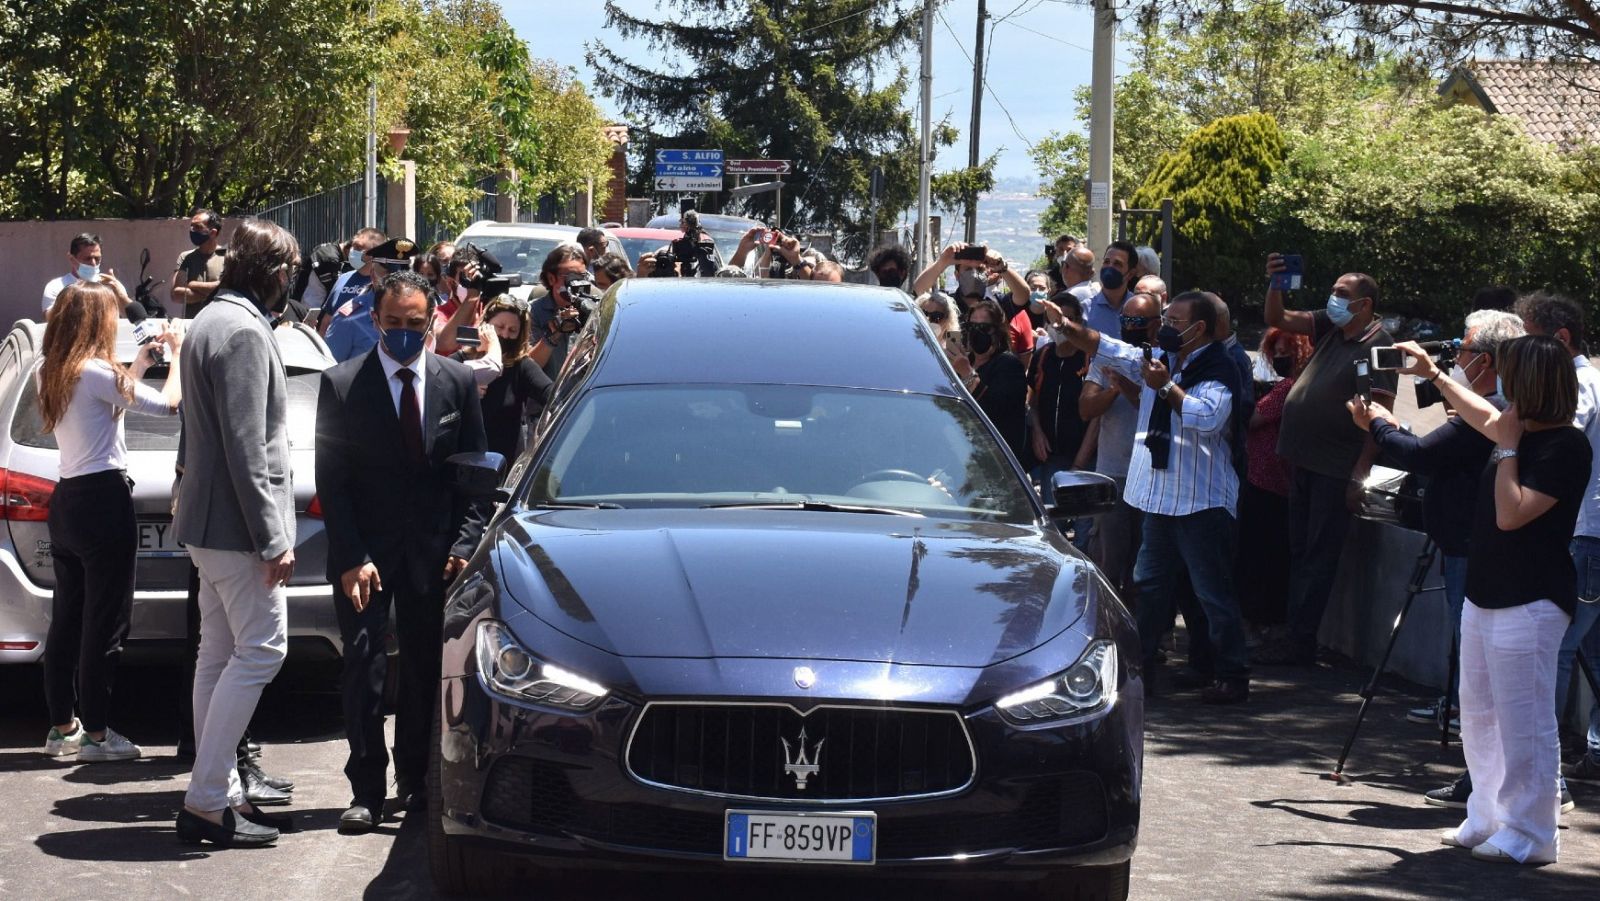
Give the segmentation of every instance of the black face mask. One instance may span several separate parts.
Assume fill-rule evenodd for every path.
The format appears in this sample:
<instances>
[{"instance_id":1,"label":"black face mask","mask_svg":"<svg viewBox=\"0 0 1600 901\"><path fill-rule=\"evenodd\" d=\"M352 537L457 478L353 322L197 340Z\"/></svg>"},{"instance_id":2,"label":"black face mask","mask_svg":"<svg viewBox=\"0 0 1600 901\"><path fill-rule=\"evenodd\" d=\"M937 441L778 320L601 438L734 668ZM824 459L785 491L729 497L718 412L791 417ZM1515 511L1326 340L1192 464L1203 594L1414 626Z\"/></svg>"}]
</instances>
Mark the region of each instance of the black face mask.
<instances>
[{"instance_id":1,"label":"black face mask","mask_svg":"<svg viewBox=\"0 0 1600 901\"><path fill-rule=\"evenodd\" d=\"M1273 370L1282 378L1288 378L1292 374L1294 363L1293 357L1289 356L1272 356L1271 361Z\"/></svg>"},{"instance_id":2,"label":"black face mask","mask_svg":"<svg viewBox=\"0 0 1600 901\"><path fill-rule=\"evenodd\" d=\"M904 274L892 269L885 269L876 274L880 286L897 287L903 283L904 279Z\"/></svg>"},{"instance_id":3,"label":"black face mask","mask_svg":"<svg viewBox=\"0 0 1600 901\"><path fill-rule=\"evenodd\" d=\"M1157 345L1164 353L1175 353L1181 351L1184 333L1171 326L1162 326L1157 333Z\"/></svg>"},{"instance_id":4,"label":"black face mask","mask_svg":"<svg viewBox=\"0 0 1600 901\"><path fill-rule=\"evenodd\" d=\"M516 352L519 338L500 336L498 340L501 351L504 356L510 356Z\"/></svg>"},{"instance_id":5,"label":"black face mask","mask_svg":"<svg viewBox=\"0 0 1600 901\"><path fill-rule=\"evenodd\" d=\"M1123 342L1135 346L1141 346L1149 342L1147 330L1141 329L1123 329L1120 333L1120 337Z\"/></svg>"},{"instance_id":6,"label":"black face mask","mask_svg":"<svg viewBox=\"0 0 1600 901\"><path fill-rule=\"evenodd\" d=\"M975 325L969 324L967 329L963 332L968 349L976 355L981 356L989 352L994 346L994 337L989 327L985 324L979 324Z\"/></svg>"}]
</instances>

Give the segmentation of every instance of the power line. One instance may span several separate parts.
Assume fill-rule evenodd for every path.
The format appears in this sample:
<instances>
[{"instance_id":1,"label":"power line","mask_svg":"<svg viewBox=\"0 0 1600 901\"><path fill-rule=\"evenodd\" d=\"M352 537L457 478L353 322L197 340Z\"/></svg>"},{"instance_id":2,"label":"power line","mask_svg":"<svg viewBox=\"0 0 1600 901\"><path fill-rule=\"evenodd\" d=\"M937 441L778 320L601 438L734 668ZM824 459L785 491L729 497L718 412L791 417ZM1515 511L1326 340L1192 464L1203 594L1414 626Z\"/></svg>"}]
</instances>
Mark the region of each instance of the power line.
<instances>
[{"instance_id":1,"label":"power line","mask_svg":"<svg viewBox=\"0 0 1600 901\"><path fill-rule=\"evenodd\" d=\"M1023 25L1014 21L1004 23L1038 36L1089 53L1093 53L1093 49ZM1115 59L1120 63L1129 68L1136 68L1133 63L1117 55Z\"/></svg>"},{"instance_id":2,"label":"power line","mask_svg":"<svg viewBox=\"0 0 1600 901\"><path fill-rule=\"evenodd\" d=\"M1034 145L1021 131L1014 118L985 77L979 75L984 88L995 102L1001 109L1014 133L1031 151ZM936 11L937 16L971 67L976 68L973 58L965 49L941 11Z\"/></svg>"}]
</instances>

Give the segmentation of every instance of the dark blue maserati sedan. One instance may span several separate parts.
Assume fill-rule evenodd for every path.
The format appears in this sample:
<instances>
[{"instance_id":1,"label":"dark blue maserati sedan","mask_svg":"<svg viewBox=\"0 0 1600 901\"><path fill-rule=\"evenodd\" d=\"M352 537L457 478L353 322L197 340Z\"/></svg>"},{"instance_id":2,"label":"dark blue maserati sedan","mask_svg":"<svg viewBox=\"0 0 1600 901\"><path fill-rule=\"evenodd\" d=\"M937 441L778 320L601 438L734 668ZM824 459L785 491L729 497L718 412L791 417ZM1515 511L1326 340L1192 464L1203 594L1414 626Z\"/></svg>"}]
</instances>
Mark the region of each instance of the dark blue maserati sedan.
<instances>
[{"instance_id":1,"label":"dark blue maserati sedan","mask_svg":"<svg viewBox=\"0 0 1600 901\"><path fill-rule=\"evenodd\" d=\"M1105 509L1116 495L1108 479L1062 473L1046 506L944 358L911 298L893 289L752 280L622 280L587 318L527 452L513 465L486 537L447 600L437 742L430 774L432 875L445 893L482 893L523 872L595 867L1006 880L1006 891L1066 898L1124 898L1139 826L1143 696L1132 618L1093 565L1072 548L1056 524Z\"/></svg>"}]
</instances>

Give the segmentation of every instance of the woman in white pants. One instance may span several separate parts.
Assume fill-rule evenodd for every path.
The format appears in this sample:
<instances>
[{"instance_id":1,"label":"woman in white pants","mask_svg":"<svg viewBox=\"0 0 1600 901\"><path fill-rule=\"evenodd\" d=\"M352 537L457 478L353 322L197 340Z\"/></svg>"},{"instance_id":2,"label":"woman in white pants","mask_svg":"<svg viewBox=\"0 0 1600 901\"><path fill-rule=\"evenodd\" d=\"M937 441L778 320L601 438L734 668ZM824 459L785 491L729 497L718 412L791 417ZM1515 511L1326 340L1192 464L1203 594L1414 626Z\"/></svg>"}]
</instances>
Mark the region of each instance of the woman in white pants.
<instances>
[{"instance_id":1,"label":"woman in white pants","mask_svg":"<svg viewBox=\"0 0 1600 901\"><path fill-rule=\"evenodd\" d=\"M1471 849L1475 859L1528 864L1554 863L1558 854L1559 747L1553 702L1557 651L1576 604L1576 575L1567 550L1588 480L1592 452L1583 432L1571 426L1577 403L1577 382L1571 355L1552 337L1529 335L1503 344L1498 365L1507 410L1497 413L1485 400L1440 373L1417 345L1401 344L1415 359L1407 370L1432 380L1467 423L1497 443L1481 483L1471 539L1460 652L1461 736L1473 787L1463 824L1441 835L1446 845Z\"/></svg>"}]
</instances>

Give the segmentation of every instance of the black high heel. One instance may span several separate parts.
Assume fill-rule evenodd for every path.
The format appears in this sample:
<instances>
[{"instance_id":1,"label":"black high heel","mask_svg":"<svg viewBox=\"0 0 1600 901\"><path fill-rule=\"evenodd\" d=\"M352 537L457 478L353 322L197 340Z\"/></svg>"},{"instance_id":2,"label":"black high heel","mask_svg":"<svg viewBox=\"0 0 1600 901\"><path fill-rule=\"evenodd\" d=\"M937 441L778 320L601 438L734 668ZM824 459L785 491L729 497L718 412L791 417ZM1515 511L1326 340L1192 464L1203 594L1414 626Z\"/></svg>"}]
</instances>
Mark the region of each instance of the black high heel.
<instances>
[{"instance_id":1,"label":"black high heel","mask_svg":"<svg viewBox=\"0 0 1600 901\"><path fill-rule=\"evenodd\" d=\"M185 809L179 812L176 822L177 833L180 840L188 844L199 844L210 842L223 848L264 846L276 841L280 835L279 830L250 821L229 808L222 811L222 824L216 824Z\"/></svg>"}]
</instances>

